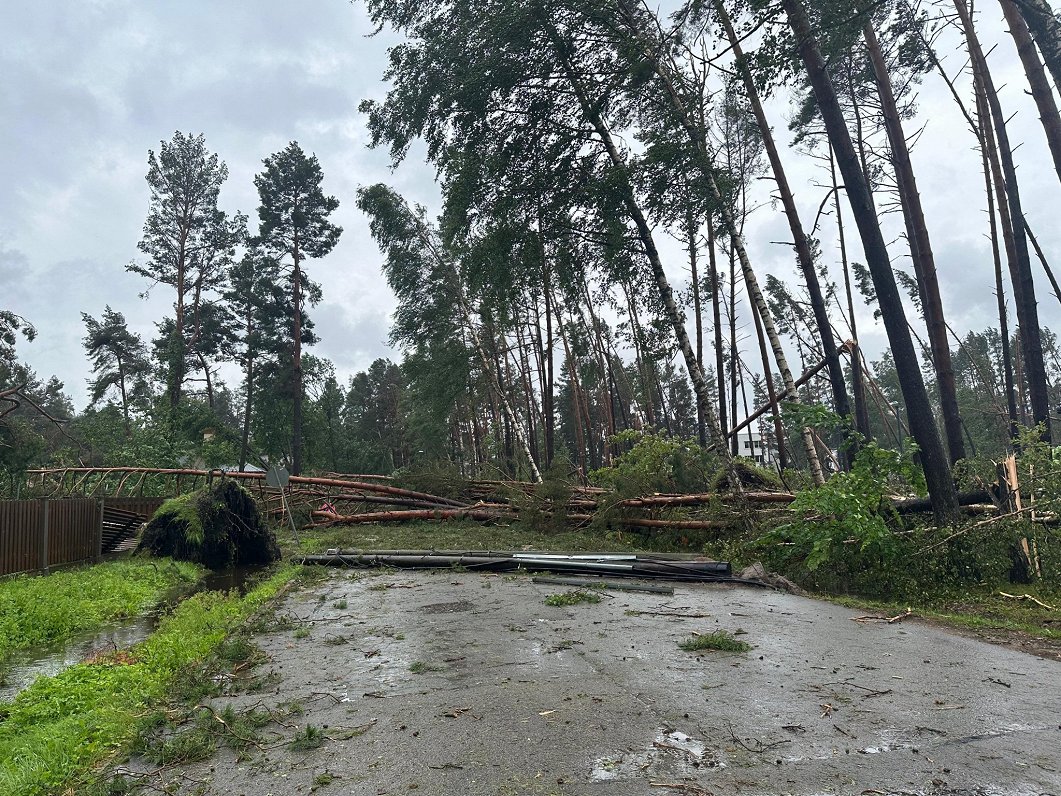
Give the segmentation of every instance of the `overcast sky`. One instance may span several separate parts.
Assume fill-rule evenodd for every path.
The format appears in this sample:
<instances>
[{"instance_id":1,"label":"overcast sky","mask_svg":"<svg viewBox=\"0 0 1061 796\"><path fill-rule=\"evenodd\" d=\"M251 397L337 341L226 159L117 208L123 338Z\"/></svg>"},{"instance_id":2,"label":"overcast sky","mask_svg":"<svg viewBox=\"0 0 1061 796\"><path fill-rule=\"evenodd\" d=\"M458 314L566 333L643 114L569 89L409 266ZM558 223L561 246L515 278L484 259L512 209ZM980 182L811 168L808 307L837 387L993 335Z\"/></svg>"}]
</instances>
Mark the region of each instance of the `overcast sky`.
<instances>
[{"instance_id":1,"label":"overcast sky","mask_svg":"<svg viewBox=\"0 0 1061 796\"><path fill-rule=\"evenodd\" d=\"M384 152L368 150L359 100L382 96L388 35L373 36L362 5L341 0L262 1L52 0L45 3L0 3L0 27L6 34L0 64L0 304L28 318L40 332L35 343L19 342L19 355L43 376L58 375L81 409L85 401L88 370L81 344L83 311L98 317L107 303L127 316L131 327L150 340L154 321L169 311L173 298L158 288L147 301L138 297L148 285L123 267L141 256L136 247L147 211L146 156L176 130L205 134L208 147L228 163L231 175L220 196L223 209L255 215L257 196L252 181L264 158L294 140L318 156L325 174L325 188L342 202L334 218L346 231L333 253L309 268L323 287L324 301L313 313L321 340L314 353L332 359L342 380L380 356L394 356L386 343L393 299L381 273L379 253L355 204L357 187L386 180L412 200L434 205L433 171L415 156L392 174ZM983 328L996 323L990 253L986 243L982 175L972 138L941 81L929 74L920 92L920 124L928 124L913 155L939 266L945 307L956 329ZM1017 153L1025 211L1050 257L1061 251L1061 231L1056 223L1059 185L1012 45L995 4L987 2L981 22L985 49L999 43L991 59L1015 140L1025 142ZM748 226L749 249L759 266L788 279L795 275L790 250L771 242L789 239L783 216L766 207ZM811 162L788 157L804 215L812 219L824 194ZM1040 280L1040 311L1044 325L1061 326L1061 306ZM879 352L885 340L866 315L864 344ZM787 139L784 105L774 101L769 110L778 133ZM681 282L681 250L667 246L675 281ZM964 59L952 39L946 66L957 71ZM822 245L828 263L837 259L828 233Z\"/></svg>"}]
</instances>

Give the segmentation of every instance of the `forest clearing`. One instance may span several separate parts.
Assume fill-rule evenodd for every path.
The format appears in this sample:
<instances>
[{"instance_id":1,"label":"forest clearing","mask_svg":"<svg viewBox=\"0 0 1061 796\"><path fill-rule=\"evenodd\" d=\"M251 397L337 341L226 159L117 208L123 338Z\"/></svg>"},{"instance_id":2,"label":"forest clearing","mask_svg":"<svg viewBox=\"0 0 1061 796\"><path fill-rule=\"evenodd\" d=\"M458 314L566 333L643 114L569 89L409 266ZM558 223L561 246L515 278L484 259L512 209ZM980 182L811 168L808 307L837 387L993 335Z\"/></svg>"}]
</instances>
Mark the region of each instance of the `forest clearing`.
<instances>
[{"instance_id":1,"label":"forest clearing","mask_svg":"<svg viewBox=\"0 0 1061 796\"><path fill-rule=\"evenodd\" d=\"M0 796L160 794L663 794L1013 796L1061 794L1061 373L1058 193L1061 181L1061 16L1048 0L458 0L143 4L58 2L0 7L0 22L17 46L4 53L0 115L13 120L0 159L0 477Z\"/></svg>"}]
</instances>

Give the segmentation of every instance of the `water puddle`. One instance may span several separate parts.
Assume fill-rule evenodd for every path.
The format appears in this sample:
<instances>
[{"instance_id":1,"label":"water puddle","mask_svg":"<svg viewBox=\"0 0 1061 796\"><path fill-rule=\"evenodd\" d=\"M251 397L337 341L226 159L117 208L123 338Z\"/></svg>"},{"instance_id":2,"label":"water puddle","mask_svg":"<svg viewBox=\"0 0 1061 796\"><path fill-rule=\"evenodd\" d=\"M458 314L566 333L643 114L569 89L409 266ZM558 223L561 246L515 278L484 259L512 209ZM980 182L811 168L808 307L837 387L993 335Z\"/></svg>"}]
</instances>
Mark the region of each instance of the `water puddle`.
<instances>
[{"instance_id":1,"label":"water puddle","mask_svg":"<svg viewBox=\"0 0 1061 796\"><path fill-rule=\"evenodd\" d=\"M631 778L666 767L676 769L678 773L687 774L702 768L725 768L726 764L709 754L705 743L684 733L664 727L659 730L649 749L642 751L632 751L611 757L601 758L594 761L590 773L590 781L611 781Z\"/></svg>"}]
</instances>

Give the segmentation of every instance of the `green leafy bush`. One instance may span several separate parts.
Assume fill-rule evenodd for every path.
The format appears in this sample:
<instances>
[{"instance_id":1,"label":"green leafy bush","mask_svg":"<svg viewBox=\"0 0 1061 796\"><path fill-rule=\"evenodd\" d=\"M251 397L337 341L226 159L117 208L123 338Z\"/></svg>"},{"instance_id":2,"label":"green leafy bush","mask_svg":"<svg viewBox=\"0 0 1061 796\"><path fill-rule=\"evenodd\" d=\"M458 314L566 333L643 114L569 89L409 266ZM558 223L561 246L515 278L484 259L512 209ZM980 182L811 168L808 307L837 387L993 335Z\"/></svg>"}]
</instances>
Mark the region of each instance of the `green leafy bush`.
<instances>
[{"instance_id":1,"label":"green leafy bush","mask_svg":"<svg viewBox=\"0 0 1061 796\"><path fill-rule=\"evenodd\" d=\"M851 563L860 558L880 561L889 559L896 551L896 538L889 523L897 515L886 498L890 492L914 490L922 496L926 491L923 474L913 460L915 445L901 453L870 442L860 450L849 472L835 474L825 484L798 494L791 507L798 520L779 526L762 539L769 545L787 544L785 557L798 559L807 570L813 571L827 563L834 564L841 560Z\"/></svg>"}]
</instances>

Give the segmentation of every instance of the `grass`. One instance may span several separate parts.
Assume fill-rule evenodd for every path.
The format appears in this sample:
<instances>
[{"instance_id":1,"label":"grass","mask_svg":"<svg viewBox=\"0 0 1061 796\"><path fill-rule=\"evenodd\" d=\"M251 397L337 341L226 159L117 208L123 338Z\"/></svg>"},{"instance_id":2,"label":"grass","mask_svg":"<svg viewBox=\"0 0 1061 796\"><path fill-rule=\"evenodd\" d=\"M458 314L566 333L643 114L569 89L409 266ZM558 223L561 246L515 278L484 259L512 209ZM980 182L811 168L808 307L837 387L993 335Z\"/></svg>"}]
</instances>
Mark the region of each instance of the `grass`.
<instances>
[{"instance_id":1,"label":"grass","mask_svg":"<svg viewBox=\"0 0 1061 796\"><path fill-rule=\"evenodd\" d=\"M299 571L293 566L282 566L242 597L232 594L205 591L186 600L161 622L157 631L119 663L105 662L73 666L54 677L40 677L11 703L0 705L0 792L6 796L39 796L63 792L65 787L84 778L87 772L102 761L127 750L143 728L144 717L158 716L158 709L171 698L196 699L195 688L206 694L211 686L200 678L182 678L188 671L216 653L232 630L270 601ZM189 738L183 755L201 752L202 739ZM226 647L233 658L248 652L240 642ZM185 692L176 693L183 681Z\"/></svg>"},{"instance_id":2,"label":"grass","mask_svg":"<svg viewBox=\"0 0 1061 796\"><path fill-rule=\"evenodd\" d=\"M21 576L0 580L0 666L15 650L61 643L78 634L95 630L110 621L136 616L158 605L177 586L193 584L204 571L192 563L130 559L60 571L46 576Z\"/></svg>"},{"instance_id":3,"label":"grass","mask_svg":"<svg viewBox=\"0 0 1061 796\"><path fill-rule=\"evenodd\" d=\"M601 595L592 591L580 590L567 591L568 592L549 595L543 600L546 605L555 607L570 606L585 603L595 604L600 603L603 599Z\"/></svg>"},{"instance_id":4,"label":"grass","mask_svg":"<svg viewBox=\"0 0 1061 796\"><path fill-rule=\"evenodd\" d=\"M488 526L459 522L426 523L426 522L387 525L340 526L324 529L312 529L301 532L302 553L317 553L332 548L386 549L489 550L561 550L578 552L606 550L617 552L648 551L651 539L628 532L597 532L590 530L569 530L557 533L545 533L514 526ZM669 544L655 549L672 549Z\"/></svg>"},{"instance_id":5,"label":"grass","mask_svg":"<svg viewBox=\"0 0 1061 796\"><path fill-rule=\"evenodd\" d=\"M818 595L824 599L844 606L891 617L904 613L909 607L914 615L963 629L978 631L1006 631L1028 634L1061 644L1061 593L1055 590L1037 589L1023 585L1007 585L1002 587L976 589L914 602L877 601L848 596ZM1000 590L1017 596L1028 593L1058 610L1047 609L1029 600L1020 600L1002 597Z\"/></svg>"},{"instance_id":6,"label":"grass","mask_svg":"<svg viewBox=\"0 0 1061 796\"><path fill-rule=\"evenodd\" d=\"M751 645L735 638L731 633L722 630L707 634L697 634L678 643L679 648L688 652L707 651L747 652L751 650Z\"/></svg>"},{"instance_id":7,"label":"grass","mask_svg":"<svg viewBox=\"0 0 1061 796\"><path fill-rule=\"evenodd\" d=\"M314 725L310 724L297 734L289 744L289 748L294 751L311 751L322 746L325 739L324 733L322 729Z\"/></svg>"},{"instance_id":8,"label":"grass","mask_svg":"<svg viewBox=\"0 0 1061 796\"><path fill-rule=\"evenodd\" d=\"M442 667L422 661L415 661L409 667L409 671L414 674L425 674L425 673L441 671Z\"/></svg>"}]
</instances>

